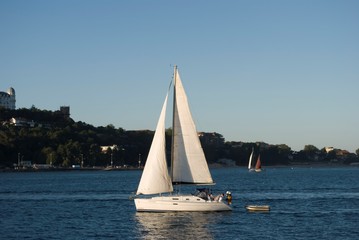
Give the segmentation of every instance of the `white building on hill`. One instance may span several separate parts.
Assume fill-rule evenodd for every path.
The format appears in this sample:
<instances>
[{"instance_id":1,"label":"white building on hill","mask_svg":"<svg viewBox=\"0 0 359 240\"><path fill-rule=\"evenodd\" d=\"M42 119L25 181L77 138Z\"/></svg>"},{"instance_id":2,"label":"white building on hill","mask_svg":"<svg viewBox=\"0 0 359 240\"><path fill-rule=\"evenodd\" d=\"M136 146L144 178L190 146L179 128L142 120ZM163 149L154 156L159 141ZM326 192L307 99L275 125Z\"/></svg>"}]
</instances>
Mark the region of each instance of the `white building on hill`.
<instances>
[{"instance_id":1,"label":"white building on hill","mask_svg":"<svg viewBox=\"0 0 359 240\"><path fill-rule=\"evenodd\" d=\"M0 107L6 108L9 109L15 109L15 101L16 103L15 94L15 90L11 87L6 91L8 92L1 92L0 90Z\"/></svg>"}]
</instances>

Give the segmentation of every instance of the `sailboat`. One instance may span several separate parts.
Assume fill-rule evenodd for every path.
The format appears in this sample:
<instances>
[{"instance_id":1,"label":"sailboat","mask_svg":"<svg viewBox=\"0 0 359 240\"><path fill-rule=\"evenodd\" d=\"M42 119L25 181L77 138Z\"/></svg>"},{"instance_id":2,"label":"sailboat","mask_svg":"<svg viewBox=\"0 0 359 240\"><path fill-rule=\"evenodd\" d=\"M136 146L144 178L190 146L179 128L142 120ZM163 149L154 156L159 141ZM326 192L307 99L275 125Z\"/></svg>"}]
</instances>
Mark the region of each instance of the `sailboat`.
<instances>
[{"instance_id":1,"label":"sailboat","mask_svg":"<svg viewBox=\"0 0 359 240\"><path fill-rule=\"evenodd\" d=\"M255 171L257 172L261 172L262 171L261 166L260 154L259 153L255 167Z\"/></svg>"},{"instance_id":2,"label":"sailboat","mask_svg":"<svg viewBox=\"0 0 359 240\"><path fill-rule=\"evenodd\" d=\"M159 118L154 136L148 156L139 184L134 201L137 211L142 212L192 211L199 211L203 212L214 211L231 211L232 209L228 204L223 201L207 198L192 194L183 195L179 193L174 194L174 189L173 185L182 184L209 185L214 185L204 154L189 107L187 97L183 87L177 67L175 65L174 70L173 89L174 87L172 130L171 169L169 174L167 166L165 147L165 117L169 91L167 93Z\"/></svg>"},{"instance_id":3,"label":"sailboat","mask_svg":"<svg viewBox=\"0 0 359 240\"><path fill-rule=\"evenodd\" d=\"M248 169L249 171L253 171L253 169L251 165L252 165L252 161L254 152L254 148L252 148L252 151L249 158Z\"/></svg>"}]
</instances>

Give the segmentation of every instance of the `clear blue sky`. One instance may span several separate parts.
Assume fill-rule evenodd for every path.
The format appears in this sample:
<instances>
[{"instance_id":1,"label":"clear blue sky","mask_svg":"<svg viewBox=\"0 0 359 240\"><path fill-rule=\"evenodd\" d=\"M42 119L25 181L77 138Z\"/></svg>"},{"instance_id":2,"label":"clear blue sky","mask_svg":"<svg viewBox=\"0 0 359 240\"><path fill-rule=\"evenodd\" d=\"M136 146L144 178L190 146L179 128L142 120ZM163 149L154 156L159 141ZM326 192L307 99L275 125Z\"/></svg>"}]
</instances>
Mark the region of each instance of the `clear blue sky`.
<instances>
[{"instance_id":1,"label":"clear blue sky","mask_svg":"<svg viewBox=\"0 0 359 240\"><path fill-rule=\"evenodd\" d=\"M33 105L41 109L56 110L63 105L70 105L72 118L76 121L83 121L96 126L105 126L109 124L129 130L146 129L155 130L161 107L173 72L171 65L177 64L188 95L198 131L222 133L227 141L264 141L271 144L286 144L294 150L302 150L307 143L319 147L331 146L353 152L359 148L359 1L301 0L272 0L221 1L201 0L159 1L77 0L73 1L23 0L0 0L0 91L5 91L11 86L15 88L17 99L17 108L29 108Z\"/></svg>"}]
</instances>

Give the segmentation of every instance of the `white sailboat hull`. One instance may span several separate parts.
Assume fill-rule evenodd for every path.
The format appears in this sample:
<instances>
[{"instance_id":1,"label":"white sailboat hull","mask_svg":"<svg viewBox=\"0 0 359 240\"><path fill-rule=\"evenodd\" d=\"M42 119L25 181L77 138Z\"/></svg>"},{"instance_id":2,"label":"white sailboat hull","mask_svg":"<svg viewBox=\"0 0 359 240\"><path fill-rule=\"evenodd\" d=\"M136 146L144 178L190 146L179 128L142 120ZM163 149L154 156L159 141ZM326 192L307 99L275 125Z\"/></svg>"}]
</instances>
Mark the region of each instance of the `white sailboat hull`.
<instances>
[{"instance_id":1,"label":"white sailboat hull","mask_svg":"<svg viewBox=\"0 0 359 240\"><path fill-rule=\"evenodd\" d=\"M183 211L194 212L192 211L201 212L227 211L231 211L233 209L228 205L222 201L216 202L218 201L205 201L204 199L191 195L173 195L171 196L161 196L149 198L137 198L133 201L135 201L136 210L140 212L174 212Z\"/></svg>"}]
</instances>

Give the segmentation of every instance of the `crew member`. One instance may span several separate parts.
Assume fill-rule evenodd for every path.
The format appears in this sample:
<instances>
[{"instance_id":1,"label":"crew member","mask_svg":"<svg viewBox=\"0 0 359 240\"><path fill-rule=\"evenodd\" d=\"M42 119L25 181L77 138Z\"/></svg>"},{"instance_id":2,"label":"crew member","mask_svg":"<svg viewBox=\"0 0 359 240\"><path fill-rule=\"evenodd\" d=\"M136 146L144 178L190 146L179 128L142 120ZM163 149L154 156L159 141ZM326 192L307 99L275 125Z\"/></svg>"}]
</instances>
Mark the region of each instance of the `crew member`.
<instances>
[{"instance_id":1,"label":"crew member","mask_svg":"<svg viewBox=\"0 0 359 240\"><path fill-rule=\"evenodd\" d=\"M232 204L232 197L231 192L227 191L226 194L227 203L230 205Z\"/></svg>"}]
</instances>

